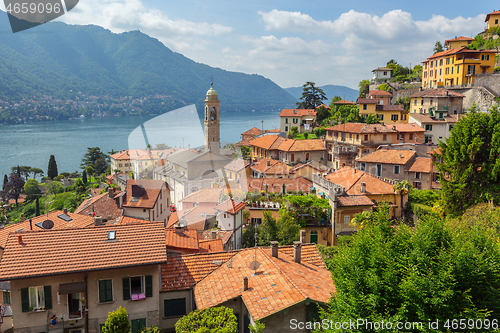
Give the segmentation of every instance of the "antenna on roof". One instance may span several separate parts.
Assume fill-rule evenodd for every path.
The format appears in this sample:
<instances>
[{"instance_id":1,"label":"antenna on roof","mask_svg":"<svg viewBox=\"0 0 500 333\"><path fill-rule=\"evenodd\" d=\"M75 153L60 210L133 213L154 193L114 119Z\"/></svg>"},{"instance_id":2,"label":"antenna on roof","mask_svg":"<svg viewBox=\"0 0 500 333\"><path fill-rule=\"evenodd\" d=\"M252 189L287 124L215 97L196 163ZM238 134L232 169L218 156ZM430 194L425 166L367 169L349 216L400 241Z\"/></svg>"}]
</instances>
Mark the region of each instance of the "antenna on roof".
<instances>
[{"instance_id":1,"label":"antenna on roof","mask_svg":"<svg viewBox=\"0 0 500 333\"><path fill-rule=\"evenodd\" d=\"M252 270L254 270L254 272L251 276L253 277L257 275L257 270L260 266L260 263L256 260L257 250L257 223L255 223L255 233L254 237L255 241L254 246L255 251L254 254L254 260L251 264L250 262L249 268Z\"/></svg>"}]
</instances>

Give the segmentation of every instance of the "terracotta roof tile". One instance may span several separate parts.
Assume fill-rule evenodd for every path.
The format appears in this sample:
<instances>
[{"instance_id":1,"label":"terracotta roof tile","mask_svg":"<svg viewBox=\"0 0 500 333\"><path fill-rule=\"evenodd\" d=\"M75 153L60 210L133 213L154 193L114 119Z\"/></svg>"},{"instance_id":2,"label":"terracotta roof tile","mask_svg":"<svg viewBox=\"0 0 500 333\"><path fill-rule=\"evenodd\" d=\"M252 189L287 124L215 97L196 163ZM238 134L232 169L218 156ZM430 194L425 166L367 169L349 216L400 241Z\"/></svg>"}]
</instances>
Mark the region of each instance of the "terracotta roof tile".
<instances>
[{"instance_id":1,"label":"terracotta roof tile","mask_svg":"<svg viewBox=\"0 0 500 333\"><path fill-rule=\"evenodd\" d=\"M166 228L165 231L166 240L166 244L167 248L197 250L199 249L198 241L197 230L184 228L174 229L170 229Z\"/></svg>"},{"instance_id":2,"label":"terracotta roof tile","mask_svg":"<svg viewBox=\"0 0 500 333\"><path fill-rule=\"evenodd\" d=\"M204 230L205 224L206 219L215 216L216 212L214 208L208 207L199 206L195 206L195 207L176 212L174 215L174 213L170 215L166 228L172 228L178 221L182 220L186 221L188 229Z\"/></svg>"},{"instance_id":3,"label":"terracotta roof tile","mask_svg":"<svg viewBox=\"0 0 500 333\"><path fill-rule=\"evenodd\" d=\"M326 176L326 178L336 184L343 186L346 192L349 196L354 195L382 195L380 194L394 195L394 191L391 183L362 171L349 167L344 167ZM361 182L366 183L366 192L361 192Z\"/></svg>"},{"instance_id":4,"label":"terracotta roof tile","mask_svg":"<svg viewBox=\"0 0 500 333\"><path fill-rule=\"evenodd\" d=\"M167 185L164 181L156 180L141 180L127 179L126 194L122 206L131 208L135 207L142 208L146 208L150 209L154 207L162 188ZM143 190L142 196L136 201L133 201L132 192L134 185L142 188Z\"/></svg>"},{"instance_id":5,"label":"terracotta roof tile","mask_svg":"<svg viewBox=\"0 0 500 333\"><path fill-rule=\"evenodd\" d=\"M249 142L250 145L268 150L269 150L276 140L282 140L283 138L277 135L271 134L273 135L265 135L254 139Z\"/></svg>"},{"instance_id":6,"label":"terracotta roof tile","mask_svg":"<svg viewBox=\"0 0 500 333\"><path fill-rule=\"evenodd\" d=\"M439 88L434 88L436 89L430 89L419 91L411 95L410 97L451 97L455 98L456 97L461 98L465 97L464 95L451 90L447 90Z\"/></svg>"},{"instance_id":7,"label":"terracotta roof tile","mask_svg":"<svg viewBox=\"0 0 500 333\"><path fill-rule=\"evenodd\" d=\"M321 151L326 150L325 144L323 140L321 139L307 139L303 140L291 140L292 144L288 147L283 146L283 143L279 148L279 150L284 151L290 152L313 151Z\"/></svg>"},{"instance_id":8,"label":"terracotta roof tile","mask_svg":"<svg viewBox=\"0 0 500 333\"><path fill-rule=\"evenodd\" d=\"M122 215L123 210L119 208L119 205L113 193L113 198L110 197L108 192L96 196L83 201L80 205L74 212L78 214L87 215L92 214L94 209L96 216L100 216L107 219L112 218L110 219L115 220Z\"/></svg>"},{"instance_id":9,"label":"terracotta roof tile","mask_svg":"<svg viewBox=\"0 0 500 333\"><path fill-rule=\"evenodd\" d=\"M118 224L121 225L131 224L140 223L147 223L151 221L147 220L131 217L127 216L122 216Z\"/></svg>"},{"instance_id":10,"label":"terracotta roof tile","mask_svg":"<svg viewBox=\"0 0 500 333\"><path fill-rule=\"evenodd\" d=\"M58 211L49 212L48 219L54 223L52 230L57 230L69 228L80 228L93 225L94 221L93 217L68 212L67 216L71 217L71 222L57 216L64 215L64 211L58 210ZM47 215L45 214L32 218L31 227L30 224L29 219L24 221L13 224L0 229L0 247L4 249L9 235L9 234L19 230L22 231L37 230L43 230L41 223L47 219Z\"/></svg>"},{"instance_id":11,"label":"terracotta roof tile","mask_svg":"<svg viewBox=\"0 0 500 333\"><path fill-rule=\"evenodd\" d=\"M369 93L370 96L392 96L392 93L386 92L388 91L378 90L370 90Z\"/></svg>"},{"instance_id":12,"label":"terracotta roof tile","mask_svg":"<svg viewBox=\"0 0 500 333\"><path fill-rule=\"evenodd\" d=\"M200 252L220 252L224 251L223 246L222 239L211 239L207 240L199 240L199 248Z\"/></svg>"},{"instance_id":13,"label":"terracotta roof tile","mask_svg":"<svg viewBox=\"0 0 500 333\"><path fill-rule=\"evenodd\" d=\"M491 15L496 15L500 14L500 10L498 11L494 11L488 14L487 15L485 21L486 22L488 22Z\"/></svg>"},{"instance_id":14,"label":"terracotta roof tile","mask_svg":"<svg viewBox=\"0 0 500 333\"><path fill-rule=\"evenodd\" d=\"M68 229L45 231L29 231L10 234L7 243L0 265L0 280L11 280L21 278L67 273L107 269L161 263L166 261L165 231L163 223L153 223L148 223L128 225L109 225L76 229ZM108 240L108 231L116 231L116 240ZM22 238L20 244L18 240L18 236Z\"/></svg>"},{"instance_id":15,"label":"terracotta roof tile","mask_svg":"<svg viewBox=\"0 0 500 333\"><path fill-rule=\"evenodd\" d=\"M367 197L363 195L352 195L350 196L342 196L337 198L338 200L338 204L340 207L359 206L373 206L374 202Z\"/></svg>"},{"instance_id":16,"label":"terracotta roof tile","mask_svg":"<svg viewBox=\"0 0 500 333\"><path fill-rule=\"evenodd\" d=\"M235 172L239 172L244 169L250 165L250 162L241 158L234 160L225 166L224 168L227 170Z\"/></svg>"},{"instance_id":17,"label":"terracotta roof tile","mask_svg":"<svg viewBox=\"0 0 500 333\"><path fill-rule=\"evenodd\" d=\"M326 130L342 132L361 134L376 133L395 133L396 131L392 129L392 127L381 124L375 124L353 123L348 123L344 124L341 124L326 128Z\"/></svg>"},{"instance_id":18,"label":"terracotta roof tile","mask_svg":"<svg viewBox=\"0 0 500 333\"><path fill-rule=\"evenodd\" d=\"M403 133L410 133L421 132L425 132L425 129L421 127L414 123L399 123L390 125L391 126L397 131Z\"/></svg>"},{"instance_id":19,"label":"terracotta roof tile","mask_svg":"<svg viewBox=\"0 0 500 333\"><path fill-rule=\"evenodd\" d=\"M247 204L245 202L241 202L235 201L232 199L228 199L226 200L215 207L215 211L216 210L224 212L227 212L233 215L234 215L241 210L244 209Z\"/></svg>"},{"instance_id":20,"label":"terracotta roof tile","mask_svg":"<svg viewBox=\"0 0 500 333\"><path fill-rule=\"evenodd\" d=\"M250 142L254 139L252 137L248 137L250 138L247 138L236 143L235 142L235 146L239 146L240 147L244 146L248 147L250 146Z\"/></svg>"},{"instance_id":21,"label":"terracotta roof tile","mask_svg":"<svg viewBox=\"0 0 500 333\"><path fill-rule=\"evenodd\" d=\"M195 192L193 192L188 195L179 201L184 203L185 202L190 202L194 203L198 202L211 203L219 203L220 197L223 191L223 189L219 188L206 188Z\"/></svg>"},{"instance_id":22,"label":"terracotta roof tile","mask_svg":"<svg viewBox=\"0 0 500 333\"><path fill-rule=\"evenodd\" d=\"M404 106L402 105L377 105L376 107L376 111L404 111Z\"/></svg>"},{"instance_id":23,"label":"terracotta roof tile","mask_svg":"<svg viewBox=\"0 0 500 333\"><path fill-rule=\"evenodd\" d=\"M416 155L415 151L407 150L379 149L374 152L363 156L355 160L358 162L379 163L386 164L404 165L409 161Z\"/></svg>"},{"instance_id":24,"label":"terracotta roof tile","mask_svg":"<svg viewBox=\"0 0 500 333\"><path fill-rule=\"evenodd\" d=\"M249 178L241 181L242 190L250 192L255 191L260 192L265 190L265 185L268 184L268 191L271 193L281 193L283 184L286 186L286 191L297 191L301 190L308 193L313 185L311 181L303 177L297 177L292 179L288 178Z\"/></svg>"},{"instance_id":25,"label":"terracotta roof tile","mask_svg":"<svg viewBox=\"0 0 500 333\"><path fill-rule=\"evenodd\" d=\"M442 118L440 119L436 119L432 117L428 114L410 113L409 116L417 120L421 123L434 123L436 124L457 123L459 119L458 119L457 115L446 115Z\"/></svg>"},{"instance_id":26,"label":"terracotta roof tile","mask_svg":"<svg viewBox=\"0 0 500 333\"><path fill-rule=\"evenodd\" d=\"M311 244L302 244L301 253L302 262L317 266L317 267L326 268L326 266L315 244L309 243ZM283 246L279 246L278 249L279 254L282 253L293 257L294 250L293 245L287 245Z\"/></svg>"},{"instance_id":27,"label":"terracotta roof tile","mask_svg":"<svg viewBox=\"0 0 500 333\"><path fill-rule=\"evenodd\" d=\"M279 253L278 258L271 257L269 249L257 248L257 259L261 264L257 271L257 275L251 276L254 272L249 267L249 263L254 260L255 249L242 249L228 261L220 266L195 285L194 290L195 301L198 309L203 309L221 304L228 300L241 297L254 320L259 320L308 299L321 303L327 304L331 294L336 291L330 273L327 269L304 262L295 263L292 256L284 253ZM247 291L242 291L243 277L247 277L249 287Z\"/></svg>"},{"instance_id":28,"label":"terracotta roof tile","mask_svg":"<svg viewBox=\"0 0 500 333\"><path fill-rule=\"evenodd\" d=\"M242 133L242 135L251 135L255 136L261 134L262 134L262 130L259 129L255 127L252 128Z\"/></svg>"},{"instance_id":29,"label":"terracotta roof tile","mask_svg":"<svg viewBox=\"0 0 500 333\"><path fill-rule=\"evenodd\" d=\"M474 41L474 38L465 37L463 36L459 36L461 37L452 38L454 39L445 40L444 46L446 46L450 43L448 42L461 41Z\"/></svg>"},{"instance_id":30,"label":"terracotta roof tile","mask_svg":"<svg viewBox=\"0 0 500 333\"><path fill-rule=\"evenodd\" d=\"M251 169L262 174L271 175L277 175L275 174L284 175L288 175L290 168L287 164L281 161L276 160L272 159L264 158L254 163L250 167Z\"/></svg>"},{"instance_id":31,"label":"terracotta roof tile","mask_svg":"<svg viewBox=\"0 0 500 333\"><path fill-rule=\"evenodd\" d=\"M318 113L313 109L282 109L282 110L279 115L281 117L295 117L293 116L299 117L308 115L312 115L314 116Z\"/></svg>"},{"instance_id":32,"label":"terracotta roof tile","mask_svg":"<svg viewBox=\"0 0 500 333\"><path fill-rule=\"evenodd\" d=\"M212 230L206 230L202 232L204 233L199 234L199 239L202 240L211 240L212 238L212 234L215 233L216 237L216 239L221 239L223 245L227 245L226 244L230 239L234 231L230 230L210 229Z\"/></svg>"},{"instance_id":33,"label":"terracotta roof tile","mask_svg":"<svg viewBox=\"0 0 500 333\"><path fill-rule=\"evenodd\" d=\"M348 104L349 105L353 105L357 103L351 101L345 100L339 100L339 101L332 103L335 105L344 105Z\"/></svg>"},{"instance_id":34,"label":"terracotta roof tile","mask_svg":"<svg viewBox=\"0 0 500 333\"><path fill-rule=\"evenodd\" d=\"M229 260L237 252L221 252L217 253L209 253L186 255L168 257L167 263L161 265L161 287L163 292L168 291L190 289L199 281L214 270Z\"/></svg>"},{"instance_id":35,"label":"terracotta roof tile","mask_svg":"<svg viewBox=\"0 0 500 333\"><path fill-rule=\"evenodd\" d=\"M372 98L358 98L356 102L358 104L379 104L379 99L374 99L376 98L370 99Z\"/></svg>"},{"instance_id":36,"label":"terracotta roof tile","mask_svg":"<svg viewBox=\"0 0 500 333\"><path fill-rule=\"evenodd\" d=\"M430 173L432 170L432 165L433 167L432 161L430 158L418 157L409 168L409 172L415 172Z\"/></svg>"}]
</instances>

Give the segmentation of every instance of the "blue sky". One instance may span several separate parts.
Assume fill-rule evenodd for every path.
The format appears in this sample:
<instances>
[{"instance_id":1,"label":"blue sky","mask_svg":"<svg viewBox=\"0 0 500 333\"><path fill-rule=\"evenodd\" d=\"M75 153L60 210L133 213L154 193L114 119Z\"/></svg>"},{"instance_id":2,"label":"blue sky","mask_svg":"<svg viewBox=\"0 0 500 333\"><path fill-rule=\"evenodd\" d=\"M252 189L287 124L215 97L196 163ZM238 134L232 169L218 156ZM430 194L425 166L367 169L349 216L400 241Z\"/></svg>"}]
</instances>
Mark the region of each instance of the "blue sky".
<instances>
[{"instance_id":1,"label":"blue sky","mask_svg":"<svg viewBox=\"0 0 500 333\"><path fill-rule=\"evenodd\" d=\"M484 29L485 14L498 9L498 2L484 1L463 6L458 3L425 0L416 2L400 1L304 1L300 0L276 1L251 0L246 2L219 0L198 1L192 0L179 1L141 0L80 0L78 6L59 20L71 24L92 24L99 25L118 33L123 31L138 30L158 39L171 49L199 62L228 70L262 75L272 80L282 87L300 86L307 81L312 81L319 85L334 84L348 86L357 89L358 81L371 77L373 69L385 65L388 60L393 59L406 66L418 64L431 55L433 46L437 40L443 41L456 36L473 36Z\"/></svg>"}]
</instances>

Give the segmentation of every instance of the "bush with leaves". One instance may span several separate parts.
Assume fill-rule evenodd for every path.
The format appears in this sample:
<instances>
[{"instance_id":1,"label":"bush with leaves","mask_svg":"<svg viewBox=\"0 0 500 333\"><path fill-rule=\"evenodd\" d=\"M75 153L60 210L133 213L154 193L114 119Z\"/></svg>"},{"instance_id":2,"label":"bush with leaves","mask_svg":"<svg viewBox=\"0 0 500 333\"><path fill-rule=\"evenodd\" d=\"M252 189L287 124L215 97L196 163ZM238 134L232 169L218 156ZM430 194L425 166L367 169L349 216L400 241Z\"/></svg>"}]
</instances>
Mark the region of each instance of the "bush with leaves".
<instances>
[{"instance_id":1,"label":"bush with leaves","mask_svg":"<svg viewBox=\"0 0 500 333\"><path fill-rule=\"evenodd\" d=\"M128 315L126 309L121 306L112 312L110 312L104 325L101 332L104 333L129 333L131 328Z\"/></svg>"},{"instance_id":2,"label":"bush with leaves","mask_svg":"<svg viewBox=\"0 0 500 333\"><path fill-rule=\"evenodd\" d=\"M180 318L175 325L176 333L208 333L212 332L225 333L232 333L238 331L238 322L237 318L234 314L232 309L223 306L219 307L214 307L201 310L196 310Z\"/></svg>"},{"instance_id":3,"label":"bush with leaves","mask_svg":"<svg viewBox=\"0 0 500 333\"><path fill-rule=\"evenodd\" d=\"M250 324L249 327L250 332L253 333L262 333L265 327L265 324L259 321L255 321L254 325Z\"/></svg>"}]
</instances>

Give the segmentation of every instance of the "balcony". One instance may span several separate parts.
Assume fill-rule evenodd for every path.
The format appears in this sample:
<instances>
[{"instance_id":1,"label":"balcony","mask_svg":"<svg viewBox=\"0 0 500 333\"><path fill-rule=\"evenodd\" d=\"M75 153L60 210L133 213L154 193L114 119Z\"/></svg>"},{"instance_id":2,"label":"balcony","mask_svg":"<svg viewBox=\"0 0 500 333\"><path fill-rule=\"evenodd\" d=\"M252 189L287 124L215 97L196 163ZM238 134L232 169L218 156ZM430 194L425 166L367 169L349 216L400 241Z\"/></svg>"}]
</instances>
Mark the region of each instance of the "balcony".
<instances>
[{"instance_id":1,"label":"balcony","mask_svg":"<svg viewBox=\"0 0 500 333\"><path fill-rule=\"evenodd\" d=\"M334 155L356 155L358 152L358 148L356 147L352 147L352 146L350 147L334 147L332 151Z\"/></svg>"}]
</instances>

